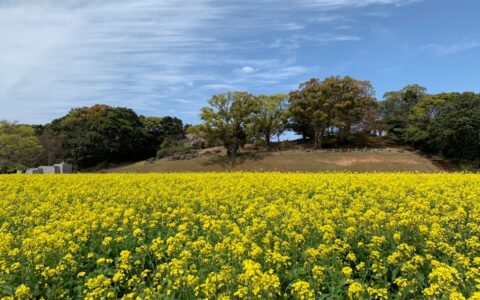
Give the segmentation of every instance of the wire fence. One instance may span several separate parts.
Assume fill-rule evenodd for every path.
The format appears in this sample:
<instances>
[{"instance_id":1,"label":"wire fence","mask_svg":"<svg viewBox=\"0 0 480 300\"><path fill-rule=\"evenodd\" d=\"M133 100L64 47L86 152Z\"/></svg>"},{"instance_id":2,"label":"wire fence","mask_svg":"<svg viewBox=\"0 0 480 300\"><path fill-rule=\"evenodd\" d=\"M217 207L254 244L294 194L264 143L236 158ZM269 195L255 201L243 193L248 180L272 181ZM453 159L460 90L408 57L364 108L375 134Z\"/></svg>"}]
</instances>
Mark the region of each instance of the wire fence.
<instances>
[{"instance_id":1,"label":"wire fence","mask_svg":"<svg viewBox=\"0 0 480 300\"><path fill-rule=\"evenodd\" d=\"M318 149L298 148L294 148L290 150L305 152L318 152L329 153L327 152L333 153L337 152L337 153L358 152L402 152L406 151L402 149L384 148L370 148L367 147L363 148L326 148Z\"/></svg>"}]
</instances>

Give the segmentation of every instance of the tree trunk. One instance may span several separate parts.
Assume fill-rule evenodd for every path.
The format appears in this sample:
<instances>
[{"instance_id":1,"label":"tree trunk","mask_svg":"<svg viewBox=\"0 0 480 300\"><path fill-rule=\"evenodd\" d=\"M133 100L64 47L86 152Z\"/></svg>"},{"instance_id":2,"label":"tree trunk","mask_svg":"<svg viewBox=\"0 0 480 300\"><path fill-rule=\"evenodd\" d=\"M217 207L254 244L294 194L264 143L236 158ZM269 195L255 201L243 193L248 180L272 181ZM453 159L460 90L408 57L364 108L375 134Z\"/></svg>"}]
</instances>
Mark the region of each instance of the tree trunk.
<instances>
[{"instance_id":1,"label":"tree trunk","mask_svg":"<svg viewBox=\"0 0 480 300\"><path fill-rule=\"evenodd\" d=\"M237 155L237 149L236 149L233 147L232 147L227 151L227 155L232 158L235 158Z\"/></svg>"},{"instance_id":2,"label":"tree trunk","mask_svg":"<svg viewBox=\"0 0 480 300\"><path fill-rule=\"evenodd\" d=\"M314 144L313 148L316 149L320 149L322 145L323 129L314 129Z\"/></svg>"},{"instance_id":3,"label":"tree trunk","mask_svg":"<svg viewBox=\"0 0 480 300\"><path fill-rule=\"evenodd\" d=\"M267 149L270 149L271 145L270 141L271 135L272 134L268 131L266 132L265 133L265 137L266 145Z\"/></svg>"},{"instance_id":4,"label":"tree trunk","mask_svg":"<svg viewBox=\"0 0 480 300\"><path fill-rule=\"evenodd\" d=\"M234 143L229 145L228 145L224 148L227 148L227 156L231 158L235 158L237 155L239 147L239 143L237 142Z\"/></svg>"}]
</instances>

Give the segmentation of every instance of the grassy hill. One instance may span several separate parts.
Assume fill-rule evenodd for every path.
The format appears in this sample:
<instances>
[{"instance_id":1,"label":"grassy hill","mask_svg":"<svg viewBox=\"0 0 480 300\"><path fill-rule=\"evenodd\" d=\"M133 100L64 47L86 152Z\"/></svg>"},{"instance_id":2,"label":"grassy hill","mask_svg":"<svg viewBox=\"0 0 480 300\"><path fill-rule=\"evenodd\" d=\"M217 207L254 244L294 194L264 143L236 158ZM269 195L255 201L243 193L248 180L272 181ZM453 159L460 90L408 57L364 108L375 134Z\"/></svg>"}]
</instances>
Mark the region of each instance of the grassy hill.
<instances>
[{"instance_id":1,"label":"grassy hill","mask_svg":"<svg viewBox=\"0 0 480 300\"><path fill-rule=\"evenodd\" d=\"M266 151L244 151L235 159L228 159L223 150L214 149L221 152L215 153L210 149L201 151L198 157L187 160L175 160L163 159L152 162L144 161L115 167L104 170L101 172L129 172L136 173L159 172L207 172L230 171L273 171L296 172L329 172L342 171L365 172L397 172L406 171L429 172L440 172L446 170L437 162L426 158L409 151L397 148L391 148L382 150L363 152L359 151L351 152L329 152L304 150Z\"/></svg>"}]
</instances>

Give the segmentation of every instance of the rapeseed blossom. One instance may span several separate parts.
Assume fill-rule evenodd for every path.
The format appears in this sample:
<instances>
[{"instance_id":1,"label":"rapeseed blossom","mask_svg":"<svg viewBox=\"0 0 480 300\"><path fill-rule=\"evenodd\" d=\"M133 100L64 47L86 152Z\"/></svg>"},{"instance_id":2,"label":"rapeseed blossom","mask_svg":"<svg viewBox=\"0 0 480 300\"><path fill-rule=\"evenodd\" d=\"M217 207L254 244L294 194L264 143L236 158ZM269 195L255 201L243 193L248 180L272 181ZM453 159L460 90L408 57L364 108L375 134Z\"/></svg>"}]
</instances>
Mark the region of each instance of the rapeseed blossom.
<instances>
[{"instance_id":1,"label":"rapeseed blossom","mask_svg":"<svg viewBox=\"0 0 480 300\"><path fill-rule=\"evenodd\" d=\"M480 175L466 174L310 174L240 173L189 174L185 174L30 176L0 176L0 299L53 299L74 298L97 299L304 299L322 298L357 299L480 299Z\"/></svg>"}]
</instances>

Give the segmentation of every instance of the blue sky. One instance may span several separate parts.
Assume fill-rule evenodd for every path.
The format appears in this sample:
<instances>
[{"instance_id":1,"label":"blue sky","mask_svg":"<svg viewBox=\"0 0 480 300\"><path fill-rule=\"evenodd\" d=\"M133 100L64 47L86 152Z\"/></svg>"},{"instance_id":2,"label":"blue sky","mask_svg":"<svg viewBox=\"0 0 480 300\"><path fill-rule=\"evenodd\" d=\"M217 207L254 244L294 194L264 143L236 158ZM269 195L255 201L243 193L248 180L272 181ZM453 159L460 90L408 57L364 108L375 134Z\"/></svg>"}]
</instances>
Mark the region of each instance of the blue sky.
<instances>
[{"instance_id":1,"label":"blue sky","mask_svg":"<svg viewBox=\"0 0 480 300\"><path fill-rule=\"evenodd\" d=\"M480 0L299 0L295 1L257 0L0 0L0 118L29 123L46 123L67 113L70 108L101 103L132 108L140 114L151 116L175 115L188 123L199 123L198 111L212 95L230 90L245 90L255 93L287 93L311 77L323 78L330 75L350 75L356 78L371 81L380 99L385 91L400 89L411 82L426 86L430 92L455 91L480 91Z\"/></svg>"}]
</instances>

